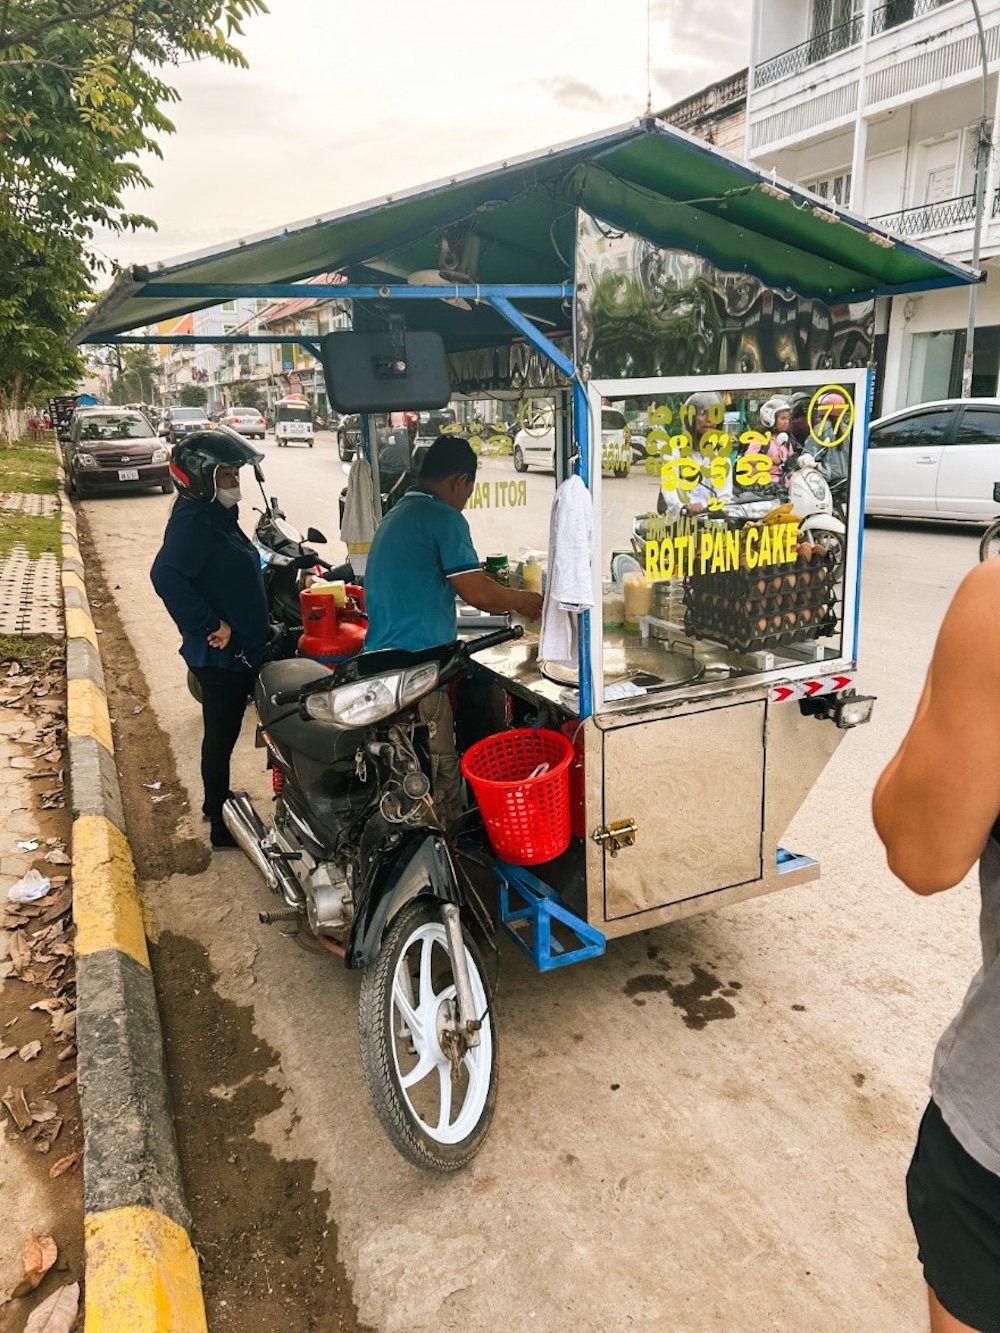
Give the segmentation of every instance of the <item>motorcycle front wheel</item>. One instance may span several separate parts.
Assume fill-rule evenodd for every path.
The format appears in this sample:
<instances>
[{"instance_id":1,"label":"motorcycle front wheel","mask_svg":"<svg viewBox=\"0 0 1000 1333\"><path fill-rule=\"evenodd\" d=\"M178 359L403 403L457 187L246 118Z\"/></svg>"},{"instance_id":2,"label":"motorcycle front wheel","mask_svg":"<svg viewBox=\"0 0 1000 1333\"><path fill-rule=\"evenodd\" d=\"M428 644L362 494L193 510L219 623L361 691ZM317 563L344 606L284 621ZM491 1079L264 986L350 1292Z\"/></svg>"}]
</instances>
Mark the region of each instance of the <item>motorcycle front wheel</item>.
<instances>
[{"instance_id":1,"label":"motorcycle front wheel","mask_svg":"<svg viewBox=\"0 0 1000 1333\"><path fill-rule=\"evenodd\" d=\"M475 1010L482 1023L478 1044L462 1053L449 1049L449 1036L457 1029L458 1009L452 966L440 906L423 899L409 904L392 923L378 958L362 975L359 1020L361 1057L369 1094L377 1116L396 1149L417 1167L447 1172L466 1166L487 1137L494 1110L498 1083L497 1043L485 970L473 941L462 931Z\"/></svg>"},{"instance_id":2,"label":"motorcycle front wheel","mask_svg":"<svg viewBox=\"0 0 1000 1333\"><path fill-rule=\"evenodd\" d=\"M1000 554L1000 519L996 519L986 530L980 542L979 553L980 561L986 561Z\"/></svg>"}]
</instances>

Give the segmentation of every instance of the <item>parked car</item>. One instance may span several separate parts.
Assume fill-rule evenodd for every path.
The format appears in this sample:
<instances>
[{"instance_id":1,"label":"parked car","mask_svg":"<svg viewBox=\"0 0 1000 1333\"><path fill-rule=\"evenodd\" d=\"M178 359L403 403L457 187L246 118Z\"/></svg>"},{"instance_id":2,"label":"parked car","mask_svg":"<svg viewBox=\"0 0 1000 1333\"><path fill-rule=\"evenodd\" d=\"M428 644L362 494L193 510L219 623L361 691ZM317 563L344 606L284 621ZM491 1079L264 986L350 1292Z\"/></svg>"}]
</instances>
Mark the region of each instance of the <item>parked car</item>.
<instances>
[{"instance_id":1,"label":"parked car","mask_svg":"<svg viewBox=\"0 0 1000 1333\"><path fill-rule=\"evenodd\" d=\"M997 506L993 493L994 483L1000 480L1000 399L951 399L920 404L879 418L869 427L865 514L984 521L996 518Z\"/></svg>"},{"instance_id":2,"label":"parked car","mask_svg":"<svg viewBox=\"0 0 1000 1333\"><path fill-rule=\"evenodd\" d=\"M127 491L156 488L168 495L173 489L168 469L169 447L160 441L142 412L123 408L101 407L77 409L70 425L69 438L63 445L63 456L69 494L74 498Z\"/></svg>"},{"instance_id":3,"label":"parked car","mask_svg":"<svg viewBox=\"0 0 1000 1333\"><path fill-rule=\"evenodd\" d=\"M602 470L618 477L626 477L632 468L633 454L629 440L630 432L624 416L620 410L603 407L601 418ZM555 428L553 424L542 430L521 429L514 438L513 461L516 472L526 472L531 464L554 472L555 464Z\"/></svg>"},{"instance_id":4,"label":"parked car","mask_svg":"<svg viewBox=\"0 0 1000 1333\"><path fill-rule=\"evenodd\" d=\"M266 432L266 420L256 408L234 406L224 410L218 417L219 423L229 427L246 437L264 440Z\"/></svg>"},{"instance_id":5,"label":"parked car","mask_svg":"<svg viewBox=\"0 0 1000 1333\"><path fill-rule=\"evenodd\" d=\"M171 445L197 431L211 429L211 424L203 408L193 407L168 407L165 412L158 433L164 436Z\"/></svg>"}]
</instances>

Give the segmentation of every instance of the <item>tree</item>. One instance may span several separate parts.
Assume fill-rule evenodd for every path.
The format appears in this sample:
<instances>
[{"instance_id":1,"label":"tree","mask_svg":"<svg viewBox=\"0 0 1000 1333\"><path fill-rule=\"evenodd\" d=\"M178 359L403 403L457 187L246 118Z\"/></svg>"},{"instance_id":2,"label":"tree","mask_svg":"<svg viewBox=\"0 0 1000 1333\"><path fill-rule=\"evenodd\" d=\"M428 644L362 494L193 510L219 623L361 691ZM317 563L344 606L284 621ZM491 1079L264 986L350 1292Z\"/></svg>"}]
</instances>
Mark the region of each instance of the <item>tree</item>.
<instances>
[{"instance_id":1,"label":"tree","mask_svg":"<svg viewBox=\"0 0 1000 1333\"><path fill-rule=\"evenodd\" d=\"M184 384L180 390L180 405L188 407L204 407L207 402L207 391L203 386L194 384Z\"/></svg>"},{"instance_id":2,"label":"tree","mask_svg":"<svg viewBox=\"0 0 1000 1333\"><path fill-rule=\"evenodd\" d=\"M113 403L120 404L131 402L153 403L156 398L157 367L154 357L147 347L128 347L122 351L119 372L112 386L111 397Z\"/></svg>"},{"instance_id":3,"label":"tree","mask_svg":"<svg viewBox=\"0 0 1000 1333\"><path fill-rule=\"evenodd\" d=\"M79 373L79 358L67 344L97 272L106 266L89 246L97 225L117 230L156 226L150 218L125 210L121 197L125 187L148 184L136 160L143 151L158 153L157 138L175 129L163 109L179 97L160 72L182 60L215 59L238 66L246 63L231 40L246 17L267 10L263 0L0 0L0 433L3 409L14 410L53 387L63 387Z\"/></svg>"}]
</instances>

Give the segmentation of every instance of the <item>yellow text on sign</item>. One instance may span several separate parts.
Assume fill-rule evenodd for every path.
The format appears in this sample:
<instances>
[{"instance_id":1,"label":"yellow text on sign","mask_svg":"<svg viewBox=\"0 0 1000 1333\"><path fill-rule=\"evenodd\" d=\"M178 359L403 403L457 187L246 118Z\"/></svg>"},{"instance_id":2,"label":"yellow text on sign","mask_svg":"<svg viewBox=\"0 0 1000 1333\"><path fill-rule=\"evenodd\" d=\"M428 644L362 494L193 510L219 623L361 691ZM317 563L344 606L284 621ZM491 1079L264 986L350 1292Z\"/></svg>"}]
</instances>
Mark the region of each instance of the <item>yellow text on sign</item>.
<instances>
[{"instance_id":1,"label":"yellow text on sign","mask_svg":"<svg viewBox=\"0 0 1000 1333\"><path fill-rule=\"evenodd\" d=\"M649 581L689 576L693 573L704 575L729 572L742 566L751 569L785 563L795 559L798 540L797 525L789 523L733 530L721 528L704 530L697 538L691 536L667 537L645 543L645 577Z\"/></svg>"},{"instance_id":2,"label":"yellow text on sign","mask_svg":"<svg viewBox=\"0 0 1000 1333\"><path fill-rule=\"evenodd\" d=\"M467 507L471 509L507 509L527 506L527 484L525 480L484 480L476 483L474 491Z\"/></svg>"}]
</instances>

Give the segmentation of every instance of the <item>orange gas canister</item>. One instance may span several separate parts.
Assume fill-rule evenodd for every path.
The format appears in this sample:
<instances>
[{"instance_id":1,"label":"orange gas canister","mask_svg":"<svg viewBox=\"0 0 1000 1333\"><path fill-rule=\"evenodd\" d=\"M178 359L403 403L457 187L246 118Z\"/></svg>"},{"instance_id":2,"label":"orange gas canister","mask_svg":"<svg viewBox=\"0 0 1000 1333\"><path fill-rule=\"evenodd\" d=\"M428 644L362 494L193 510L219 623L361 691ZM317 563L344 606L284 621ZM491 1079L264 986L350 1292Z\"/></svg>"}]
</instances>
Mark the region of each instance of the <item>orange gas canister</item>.
<instances>
[{"instance_id":1,"label":"orange gas canister","mask_svg":"<svg viewBox=\"0 0 1000 1333\"><path fill-rule=\"evenodd\" d=\"M330 664L345 660L359 653L363 648L367 624L363 609L363 593L360 587L339 582L327 583L316 583L300 592L300 602L304 631L298 642L299 651L305 656Z\"/></svg>"}]
</instances>

